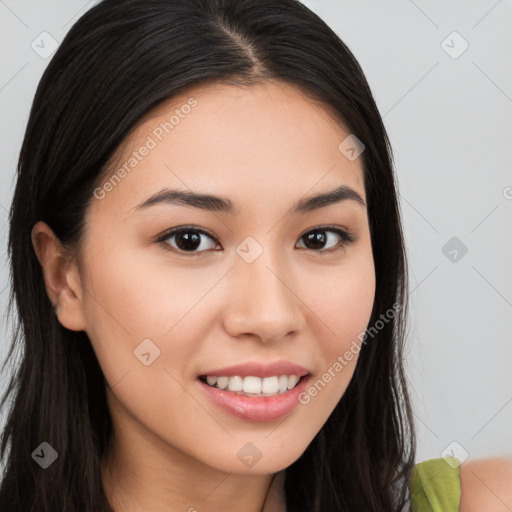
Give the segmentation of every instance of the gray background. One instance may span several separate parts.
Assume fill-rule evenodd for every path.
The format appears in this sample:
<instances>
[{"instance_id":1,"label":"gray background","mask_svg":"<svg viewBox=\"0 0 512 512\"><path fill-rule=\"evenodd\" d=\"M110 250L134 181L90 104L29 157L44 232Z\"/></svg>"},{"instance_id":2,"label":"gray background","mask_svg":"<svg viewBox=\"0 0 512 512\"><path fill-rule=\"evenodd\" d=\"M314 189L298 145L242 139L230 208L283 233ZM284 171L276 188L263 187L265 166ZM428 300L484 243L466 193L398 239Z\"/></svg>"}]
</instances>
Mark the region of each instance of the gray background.
<instances>
[{"instance_id":1,"label":"gray background","mask_svg":"<svg viewBox=\"0 0 512 512\"><path fill-rule=\"evenodd\" d=\"M385 123L394 150L410 270L410 325L407 354L407 364L419 437L417 461L449 454L463 459L512 454L512 236L512 1L420 1L304 0L305 4L319 14L352 50L364 70ZM0 311L6 312L8 275L6 254L7 214L13 192L15 167L31 104L39 78L50 59L52 39L59 43L76 19L97 2L80 0L0 0L0 216L1 234ZM10 335L4 314L0 342L0 360L4 360ZM2 375L0 385L2 392L9 375Z\"/></svg>"}]
</instances>

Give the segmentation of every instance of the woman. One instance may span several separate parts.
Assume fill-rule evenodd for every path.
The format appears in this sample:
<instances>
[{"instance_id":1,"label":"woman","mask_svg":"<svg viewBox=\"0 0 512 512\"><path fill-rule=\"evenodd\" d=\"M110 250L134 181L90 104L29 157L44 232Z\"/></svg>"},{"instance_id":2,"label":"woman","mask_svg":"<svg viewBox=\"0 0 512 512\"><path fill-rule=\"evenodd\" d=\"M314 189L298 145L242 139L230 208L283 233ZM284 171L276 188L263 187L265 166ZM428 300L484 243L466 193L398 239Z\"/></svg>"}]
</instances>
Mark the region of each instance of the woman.
<instances>
[{"instance_id":1,"label":"woman","mask_svg":"<svg viewBox=\"0 0 512 512\"><path fill-rule=\"evenodd\" d=\"M12 206L9 244L13 283L11 306L15 303L21 320L12 346L23 343L23 358L2 402L14 393L1 447L7 465L0 492L2 511L69 511L323 511L407 510L425 486L414 471L415 438L402 360L407 305L406 262L388 138L366 81L353 55L324 22L295 0L173 0L105 0L86 13L71 29L43 75L36 94L20 156L16 189Z\"/></svg>"}]
</instances>

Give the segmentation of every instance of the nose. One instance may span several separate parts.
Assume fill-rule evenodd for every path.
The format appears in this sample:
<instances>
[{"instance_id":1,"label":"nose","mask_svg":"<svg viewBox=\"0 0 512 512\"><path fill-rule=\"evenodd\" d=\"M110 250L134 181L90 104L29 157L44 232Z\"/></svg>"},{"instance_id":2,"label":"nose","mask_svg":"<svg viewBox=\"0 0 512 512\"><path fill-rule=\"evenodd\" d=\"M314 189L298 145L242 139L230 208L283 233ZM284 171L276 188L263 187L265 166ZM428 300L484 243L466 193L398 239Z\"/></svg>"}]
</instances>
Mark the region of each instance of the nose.
<instances>
[{"instance_id":1,"label":"nose","mask_svg":"<svg viewBox=\"0 0 512 512\"><path fill-rule=\"evenodd\" d=\"M269 251L264 250L262 254L252 263L248 263L242 258L237 255L235 259L235 267L230 274L230 297L223 310L223 320L225 331L233 337L252 336L265 343L276 342L286 336L300 332L304 328L305 320L301 307L303 303L294 291L294 279L291 272L283 262L279 262L277 257L271 255Z\"/></svg>"}]
</instances>

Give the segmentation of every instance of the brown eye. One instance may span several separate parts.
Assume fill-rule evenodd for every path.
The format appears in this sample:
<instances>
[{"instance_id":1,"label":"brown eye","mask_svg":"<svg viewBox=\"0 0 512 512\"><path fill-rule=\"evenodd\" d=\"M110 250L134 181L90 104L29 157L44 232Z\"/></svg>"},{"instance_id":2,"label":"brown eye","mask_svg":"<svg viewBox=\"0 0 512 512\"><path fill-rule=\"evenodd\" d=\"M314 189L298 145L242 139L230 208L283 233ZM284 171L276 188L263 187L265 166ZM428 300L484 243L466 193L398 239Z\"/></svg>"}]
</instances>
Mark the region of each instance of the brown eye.
<instances>
[{"instance_id":1,"label":"brown eye","mask_svg":"<svg viewBox=\"0 0 512 512\"><path fill-rule=\"evenodd\" d=\"M158 241L170 246L169 250L180 251L178 252L189 253L192 255L206 251L213 248L216 244L216 241L207 233L205 231L193 228L180 228L178 229L174 229L161 237Z\"/></svg>"},{"instance_id":2,"label":"brown eye","mask_svg":"<svg viewBox=\"0 0 512 512\"><path fill-rule=\"evenodd\" d=\"M353 236L347 232L338 228L316 228L303 235L300 240L304 240L303 244L304 247L315 251L328 252L337 248L335 247L344 247L355 240Z\"/></svg>"},{"instance_id":3,"label":"brown eye","mask_svg":"<svg viewBox=\"0 0 512 512\"><path fill-rule=\"evenodd\" d=\"M182 226L178 228L174 228L160 237L157 242L164 244L164 249L188 256L194 256L199 255L210 250L220 250L215 246L220 246L215 238L204 230L193 227ZM347 245L355 240L354 236L346 231L335 227L319 227L304 234L300 239L303 243L302 247L320 253L330 253Z\"/></svg>"}]
</instances>

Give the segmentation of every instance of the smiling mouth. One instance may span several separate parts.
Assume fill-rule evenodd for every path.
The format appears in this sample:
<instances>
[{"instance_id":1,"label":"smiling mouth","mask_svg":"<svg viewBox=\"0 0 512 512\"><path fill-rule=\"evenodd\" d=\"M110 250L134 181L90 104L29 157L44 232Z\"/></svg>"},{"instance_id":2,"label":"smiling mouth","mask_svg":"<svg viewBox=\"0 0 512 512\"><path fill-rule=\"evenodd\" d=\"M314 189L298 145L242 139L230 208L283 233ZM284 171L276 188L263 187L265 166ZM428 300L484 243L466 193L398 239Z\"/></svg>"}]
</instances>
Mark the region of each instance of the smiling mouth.
<instances>
[{"instance_id":1,"label":"smiling mouth","mask_svg":"<svg viewBox=\"0 0 512 512\"><path fill-rule=\"evenodd\" d=\"M301 377L297 375L284 375L261 378L256 376L220 376L200 375L199 380L211 387L243 396L254 397L269 397L281 395L295 388L307 375Z\"/></svg>"}]
</instances>

